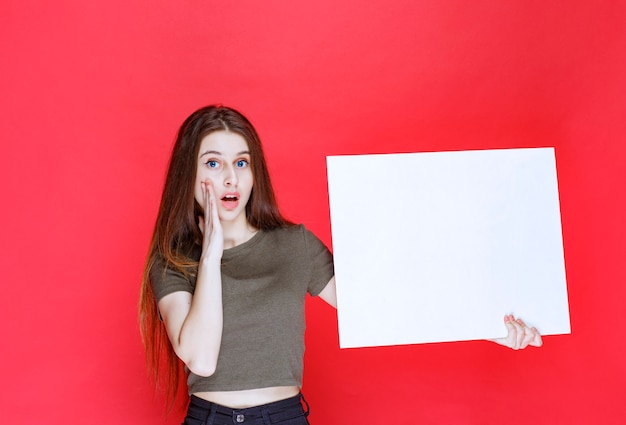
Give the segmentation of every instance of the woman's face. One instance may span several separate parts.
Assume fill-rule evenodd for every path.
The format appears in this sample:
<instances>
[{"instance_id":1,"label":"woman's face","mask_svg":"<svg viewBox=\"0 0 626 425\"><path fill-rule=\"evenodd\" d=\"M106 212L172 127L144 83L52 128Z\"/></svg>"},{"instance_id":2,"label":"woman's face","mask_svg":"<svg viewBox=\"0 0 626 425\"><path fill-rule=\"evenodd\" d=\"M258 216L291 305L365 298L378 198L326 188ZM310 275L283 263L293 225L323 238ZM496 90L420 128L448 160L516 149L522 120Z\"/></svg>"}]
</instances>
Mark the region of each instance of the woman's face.
<instances>
[{"instance_id":1,"label":"woman's face","mask_svg":"<svg viewBox=\"0 0 626 425\"><path fill-rule=\"evenodd\" d=\"M194 195L197 202L204 208L204 205L201 182L211 182L216 199L219 217L221 222L237 222L246 223L245 207L250 197L253 186L253 178L250 160L250 154L247 143L243 137L236 133L225 131L215 131L202 139L197 162L196 180L194 186Z\"/></svg>"}]
</instances>

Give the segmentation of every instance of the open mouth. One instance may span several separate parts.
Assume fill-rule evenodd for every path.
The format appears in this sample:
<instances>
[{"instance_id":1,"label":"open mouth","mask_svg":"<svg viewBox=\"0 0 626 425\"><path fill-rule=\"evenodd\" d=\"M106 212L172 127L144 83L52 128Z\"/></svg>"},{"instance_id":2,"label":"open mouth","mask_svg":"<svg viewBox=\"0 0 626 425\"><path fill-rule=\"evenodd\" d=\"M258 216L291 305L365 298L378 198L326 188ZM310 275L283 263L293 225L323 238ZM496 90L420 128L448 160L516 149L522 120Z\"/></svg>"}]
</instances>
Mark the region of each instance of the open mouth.
<instances>
[{"instance_id":1,"label":"open mouth","mask_svg":"<svg viewBox=\"0 0 626 425\"><path fill-rule=\"evenodd\" d=\"M220 200L221 200L222 205L226 208L235 208L238 204L239 198L239 194L237 193L227 193L222 196Z\"/></svg>"},{"instance_id":2,"label":"open mouth","mask_svg":"<svg viewBox=\"0 0 626 425\"><path fill-rule=\"evenodd\" d=\"M221 199L222 201L227 202L235 202L239 200L239 197L236 195L224 195Z\"/></svg>"}]
</instances>

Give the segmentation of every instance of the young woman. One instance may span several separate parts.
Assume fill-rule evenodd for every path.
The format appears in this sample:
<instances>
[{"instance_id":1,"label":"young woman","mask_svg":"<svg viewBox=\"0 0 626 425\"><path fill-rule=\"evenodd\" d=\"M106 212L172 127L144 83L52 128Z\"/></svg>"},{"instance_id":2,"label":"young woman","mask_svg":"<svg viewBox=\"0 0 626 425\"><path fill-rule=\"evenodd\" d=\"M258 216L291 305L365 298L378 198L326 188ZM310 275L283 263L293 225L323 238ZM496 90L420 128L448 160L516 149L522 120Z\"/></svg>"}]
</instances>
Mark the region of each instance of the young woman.
<instances>
[{"instance_id":1,"label":"young woman","mask_svg":"<svg viewBox=\"0 0 626 425\"><path fill-rule=\"evenodd\" d=\"M336 308L336 298L332 254L305 226L292 224L281 216L276 203L259 137L251 124L240 112L221 106L208 106L193 113L181 126L173 150L143 279L140 306L140 323L150 365L156 376L157 383L165 379L171 399L175 398L180 375L186 373L190 401L184 424L226 424L241 423L294 425L307 423L308 407L301 394L304 346L304 305L306 293L319 297ZM508 337L494 341L516 349L541 345L540 333L507 315ZM159 372L163 362L168 366L165 378Z\"/></svg>"}]
</instances>

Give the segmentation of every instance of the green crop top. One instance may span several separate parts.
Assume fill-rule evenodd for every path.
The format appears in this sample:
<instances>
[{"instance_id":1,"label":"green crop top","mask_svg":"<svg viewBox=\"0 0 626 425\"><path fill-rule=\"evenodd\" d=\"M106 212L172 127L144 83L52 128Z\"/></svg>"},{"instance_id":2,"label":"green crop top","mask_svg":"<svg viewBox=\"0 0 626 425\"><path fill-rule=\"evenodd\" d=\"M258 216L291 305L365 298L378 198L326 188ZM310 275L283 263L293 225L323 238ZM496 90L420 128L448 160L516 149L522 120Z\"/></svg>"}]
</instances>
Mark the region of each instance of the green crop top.
<instances>
[{"instance_id":1,"label":"green crop top","mask_svg":"<svg viewBox=\"0 0 626 425\"><path fill-rule=\"evenodd\" d=\"M305 324L304 307L306 292L316 297L334 275L332 255L323 243L301 224L269 231L259 231L248 241L233 248L224 250L221 263L224 321L221 347L215 374L209 377L201 377L189 372L188 387L190 395L197 392L242 390L278 386L302 386ZM156 300L176 291L194 292L195 276L186 279L183 274L170 269L155 269L150 274ZM200 255L199 246L195 251L198 259Z\"/></svg>"}]
</instances>

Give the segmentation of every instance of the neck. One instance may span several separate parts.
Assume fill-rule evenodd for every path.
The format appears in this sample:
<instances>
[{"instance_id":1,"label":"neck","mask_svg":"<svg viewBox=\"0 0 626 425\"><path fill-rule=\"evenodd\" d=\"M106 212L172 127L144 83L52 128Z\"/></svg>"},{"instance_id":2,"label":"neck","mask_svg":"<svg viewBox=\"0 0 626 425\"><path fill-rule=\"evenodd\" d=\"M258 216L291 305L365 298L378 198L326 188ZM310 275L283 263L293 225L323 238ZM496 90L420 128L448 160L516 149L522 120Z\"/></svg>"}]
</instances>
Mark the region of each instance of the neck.
<instances>
[{"instance_id":1,"label":"neck","mask_svg":"<svg viewBox=\"0 0 626 425\"><path fill-rule=\"evenodd\" d=\"M224 237L224 249L232 248L246 242L254 236L258 230L250 225L245 218L242 220L238 220L235 222L222 222L223 233Z\"/></svg>"}]
</instances>

